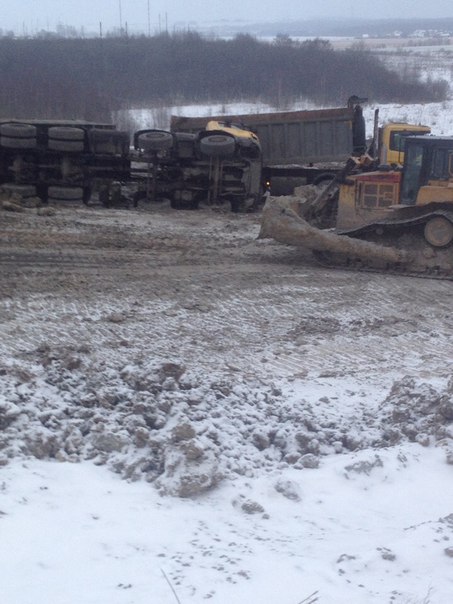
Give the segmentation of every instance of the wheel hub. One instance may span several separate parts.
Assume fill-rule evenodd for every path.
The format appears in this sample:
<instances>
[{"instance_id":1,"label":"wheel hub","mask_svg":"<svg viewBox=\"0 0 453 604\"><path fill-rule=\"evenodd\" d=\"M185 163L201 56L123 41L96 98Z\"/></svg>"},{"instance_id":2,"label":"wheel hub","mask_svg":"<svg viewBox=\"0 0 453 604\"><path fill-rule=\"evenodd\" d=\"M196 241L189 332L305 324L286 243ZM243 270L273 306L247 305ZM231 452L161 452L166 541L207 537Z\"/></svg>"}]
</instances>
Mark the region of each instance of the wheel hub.
<instances>
[{"instance_id":1,"label":"wheel hub","mask_svg":"<svg viewBox=\"0 0 453 604\"><path fill-rule=\"evenodd\" d=\"M453 224L446 218L442 216L437 216L432 218L426 223L424 231L424 237L428 243L435 247L446 247L453 241Z\"/></svg>"}]
</instances>

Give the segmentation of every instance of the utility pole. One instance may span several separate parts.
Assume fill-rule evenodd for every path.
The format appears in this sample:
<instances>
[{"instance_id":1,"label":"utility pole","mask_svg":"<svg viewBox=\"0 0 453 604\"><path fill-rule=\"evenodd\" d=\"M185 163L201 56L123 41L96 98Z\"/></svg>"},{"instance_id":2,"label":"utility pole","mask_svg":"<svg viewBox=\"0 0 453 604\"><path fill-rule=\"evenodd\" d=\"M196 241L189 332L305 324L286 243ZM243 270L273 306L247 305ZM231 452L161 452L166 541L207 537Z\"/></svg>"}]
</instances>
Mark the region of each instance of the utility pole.
<instances>
[{"instance_id":1,"label":"utility pole","mask_svg":"<svg viewBox=\"0 0 453 604\"><path fill-rule=\"evenodd\" d=\"M147 0L147 9L148 27L148 37L151 37L151 32L150 15L150 0Z\"/></svg>"},{"instance_id":2,"label":"utility pole","mask_svg":"<svg viewBox=\"0 0 453 604\"><path fill-rule=\"evenodd\" d=\"M122 21L122 4L121 0L119 0L119 19L120 31L120 35L122 35L123 28Z\"/></svg>"}]
</instances>

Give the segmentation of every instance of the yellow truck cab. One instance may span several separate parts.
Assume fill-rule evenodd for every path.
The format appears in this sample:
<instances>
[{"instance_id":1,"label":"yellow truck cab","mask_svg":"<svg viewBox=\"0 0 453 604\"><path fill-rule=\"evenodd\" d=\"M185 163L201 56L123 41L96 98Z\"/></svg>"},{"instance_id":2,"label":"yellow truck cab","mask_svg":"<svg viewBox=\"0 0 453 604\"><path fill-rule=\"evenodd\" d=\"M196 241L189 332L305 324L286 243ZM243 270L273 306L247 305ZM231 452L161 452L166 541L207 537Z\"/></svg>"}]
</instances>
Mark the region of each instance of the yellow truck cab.
<instances>
[{"instance_id":1,"label":"yellow truck cab","mask_svg":"<svg viewBox=\"0 0 453 604\"><path fill-rule=\"evenodd\" d=\"M392 165L400 167L404 164L404 139L408 136L431 134L431 130L428 126L420 125L416 125L405 123L389 123L379 128L379 165Z\"/></svg>"},{"instance_id":2,"label":"yellow truck cab","mask_svg":"<svg viewBox=\"0 0 453 604\"><path fill-rule=\"evenodd\" d=\"M256 134L250 130L246 128L241 125L228 121L224 121L210 120L206 125L206 131L222 131L234 136L237 140L241 141L249 141L254 143L258 146L260 145L259 140Z\"/></svg>"}]
</instances>

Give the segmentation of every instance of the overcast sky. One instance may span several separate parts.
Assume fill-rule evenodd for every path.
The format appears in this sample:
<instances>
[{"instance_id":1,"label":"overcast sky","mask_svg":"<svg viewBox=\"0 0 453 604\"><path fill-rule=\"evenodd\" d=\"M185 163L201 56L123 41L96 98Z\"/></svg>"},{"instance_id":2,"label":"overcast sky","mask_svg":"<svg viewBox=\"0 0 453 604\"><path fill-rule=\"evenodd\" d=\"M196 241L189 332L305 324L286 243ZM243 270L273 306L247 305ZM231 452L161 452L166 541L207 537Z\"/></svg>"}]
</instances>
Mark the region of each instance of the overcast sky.
<instances>
[{"instance_id":1,"label":"overcast sky","mask_svg":"<svg viewBox=\"0 0 453 604\"><path fill-rule=\"evenodd\" d=\"M79 27L83 26L89 31L97 31L101 21L105 30L127 25L130 31L140 29L146 33L149 25L152 33L167 26L169 30L186 25L205 25L209 22L244 20L254 22L268 22L320 18L347 17L380 18L419 17L423 18L438 17L453 17L453 0L276 0L14 0L0 0L0 28L30 33L42 29L53 30L58 22Z\"/></svg>"}]
</instances>

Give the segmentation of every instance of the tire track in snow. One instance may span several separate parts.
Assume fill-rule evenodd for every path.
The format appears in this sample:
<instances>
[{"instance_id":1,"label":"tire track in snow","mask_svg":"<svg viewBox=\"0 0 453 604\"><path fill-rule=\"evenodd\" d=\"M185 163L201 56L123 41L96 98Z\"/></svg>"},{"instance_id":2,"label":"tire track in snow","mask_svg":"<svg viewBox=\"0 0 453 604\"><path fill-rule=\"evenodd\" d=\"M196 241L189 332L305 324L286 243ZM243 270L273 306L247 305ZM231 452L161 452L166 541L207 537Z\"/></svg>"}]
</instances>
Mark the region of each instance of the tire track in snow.
<instances>
[{"instance_id":1,"label":"tire track in snow","mask_svg":"<svg viewBox=\"0 0 453 604\"><path fill-rule=\"evenodd\" d=\"M155 237L144 250L116 247L95 249L79 248L58 253L42 249L37 258L24 247L21 260L1 267L6 273L1 303L0 350L14 356L48 341L52 345L71 345L75 342L92 341L97 355L120 361L145 355L171 356L209 368L229 365L247 373L272 378L299 376L349 375L365 377L397 369L404 372L439 371L448 365L453 324L450 314L450 283L374 274L364 274L330 270L312 266L304 255L269 241L254 242L257 225L244 216L245 224L235 217L171 213L154 218L145 216L143 225L137 215L122 215L144 240ZM103 216L86 212L84 242L89 240L90 219L102 233ZM105 216L118 221L121 214L112 213ZM6 290L12 281L17 286L15 291ZM110 235L115 236L119 228L117 224Z\"/></svg>"}]
</instances>

